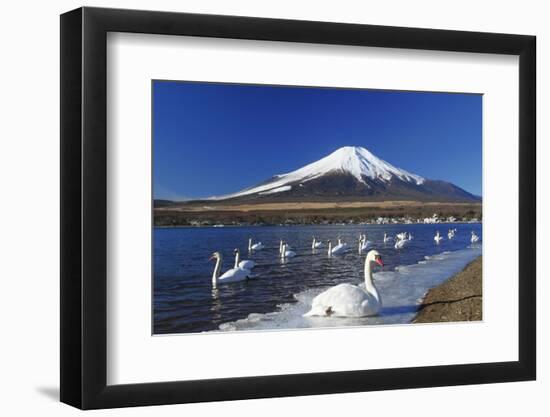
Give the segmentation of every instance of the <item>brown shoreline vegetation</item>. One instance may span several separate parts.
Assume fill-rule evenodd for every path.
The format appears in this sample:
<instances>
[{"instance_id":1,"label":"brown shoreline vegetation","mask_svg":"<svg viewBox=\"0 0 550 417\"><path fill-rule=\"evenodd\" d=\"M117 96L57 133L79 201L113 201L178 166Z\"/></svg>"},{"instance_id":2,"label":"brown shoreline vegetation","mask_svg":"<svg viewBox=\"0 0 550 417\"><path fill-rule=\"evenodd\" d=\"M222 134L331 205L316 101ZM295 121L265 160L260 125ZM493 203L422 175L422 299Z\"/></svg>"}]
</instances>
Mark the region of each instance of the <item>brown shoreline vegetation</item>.
<instances>
[{"instance_id":1,"label":"brown shoreline vegetation","mask_svg":"<svg viewBox=\"0 0 550 417\"><path fill-rule=\"evenodd\" d=\"M414 219L429 217L436 214L443 218L454 217L458 220L467 220L475 218L481 221L482 215L482 203L447 203L408 201L386 201L384 202L356 202L324 203L316 202L226 205L222 204L177 204L154 208L154 226L181 226L222 224L227 225L313 224L350 223L373 222L377 217L398 218L408 217Z\"/></svg>"},{"instance_id":2,"label":"brown shoreline vegetation","mask_svg":"<svg viewBox=\"0 0 550 417\"><path fill-rule=\"evenodd\" d=\"M454 322L467 321L478 321L482 320L482 256L479 256L461 271L440 285L428 291L423 300L418 313L413 322L414 323Z\"/></svg>"}]
</instances>

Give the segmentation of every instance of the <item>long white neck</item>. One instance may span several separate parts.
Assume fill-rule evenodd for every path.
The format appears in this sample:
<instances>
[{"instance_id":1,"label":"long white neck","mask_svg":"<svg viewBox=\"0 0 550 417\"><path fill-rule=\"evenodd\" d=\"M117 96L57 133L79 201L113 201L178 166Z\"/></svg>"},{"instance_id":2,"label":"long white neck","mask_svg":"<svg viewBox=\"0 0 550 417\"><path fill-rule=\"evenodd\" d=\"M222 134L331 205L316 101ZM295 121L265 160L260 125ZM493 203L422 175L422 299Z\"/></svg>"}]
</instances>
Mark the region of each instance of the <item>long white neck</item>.
<instances>
[{"instance_id":1,"label":"long white neck","mask_svg":"<svg viewBox=\"0 0 550 417\"><path fill-rule=\"evenodd\" d=\"M281 258L285 258L286 246L286 244L283 244L281 248Z\"/></svg>"},{"instance_id":2,"label":"long white neck","mask_svg":"<svg viewBox=\"0 0 550 417\"><path fill-rule=\"evenodd\" d=\"M367 259L366 258L364 270L365 282L365 287L367 291L368 292L374 296L378 301L379 299L379 295L377 290L373 282L371 262Z\"/></svg>"},{"instance_id":3,"label":"long white neck","mask_svg":"<svg viewBox=\"0 0 550 417\"><path fill-rule=\"evenodd\" d=\"M212 277L212 283L215 287L218 281L218 278L220 274L222 260L221 257L218 257L216 261L216 262Z\"/></svg>"},{"instance_id":4,"label":"long white neck","mask_svg":"<svg viewBox=\"0 0 550 417\"><path fill-rule=\"evenodd\" d=\"M328 245L328 255L331 256L332 252L332 242L329 242Z\"/></svg>"},{"instance_id":5,"label":"long white neck","mask_svg":"<svg viewBox=\"0 0 550 417\"><path fill-rule=\"evenodd\" d=\"M252 238L249 238L248 245L248 249L250 252L252 245Z\"/></svg>"},{"instance_id":6,"label":"long white neck","mask_svg":"<svg viewBox=\"0 0 550 417\"><path fill-rule=\"evenodd\" d=\"M338 238L338 244L339 246L342 242L341 243L341 238Z\"/></svg>"},{"instance_id":7,"label":"long white neck","mask_svg":"<svg viewBox=\"0 0 550 417\"><path fill-rule=\"evenodd\" d=\"M284 241L280 240L279 252L282 253L283 251L283 242Z\"/></svg>"},{"instance_id":8,"label":"long white neck","mask_svg":"<svg viewBox=\"0 0 550 417\"><path fill-rule=\"evenodd\" d=\"M240 260L240 252L238 251L236 251L235 258L235 263L234 268L237 268Z\"/></svg>"},{"instance_id":9,"label":"long white neck","mask_svg":"<svg viewBox=\"0 0 550 417\"><path fill-rule=\"evenodd\" d=\"M312 249L315 249L315 245L316 241L314 236L312 243Z\"/></svg>"}]
</instances>

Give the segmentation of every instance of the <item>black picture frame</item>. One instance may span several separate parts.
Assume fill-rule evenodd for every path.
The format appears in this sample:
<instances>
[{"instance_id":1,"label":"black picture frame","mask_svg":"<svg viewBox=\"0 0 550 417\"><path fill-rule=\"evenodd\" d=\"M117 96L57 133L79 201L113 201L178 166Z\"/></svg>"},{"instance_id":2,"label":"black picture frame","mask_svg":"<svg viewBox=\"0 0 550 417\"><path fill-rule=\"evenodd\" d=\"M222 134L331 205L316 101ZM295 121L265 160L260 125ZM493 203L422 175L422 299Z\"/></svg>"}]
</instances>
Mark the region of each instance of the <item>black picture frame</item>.
<instances>
[{"instance_id":1,"label":"black picture frame","mask_svg":"<svg viewBox=\"0 0 550 417\"><path fill-rule=\"evenodd\" d=\"M79 408L88 409L336 393L532 380L536 378L536 45L536 38L532 36L334 23L162 12L93 8L84 7L61 15L61 307L61 401ZM277 41L517 55L519 59L519 319L519 361L507 362L265 376L107 386L107 304L106 265L107 251L107 180L106 41L108 32L121 32Z\"/></svg>"}]
</instances>

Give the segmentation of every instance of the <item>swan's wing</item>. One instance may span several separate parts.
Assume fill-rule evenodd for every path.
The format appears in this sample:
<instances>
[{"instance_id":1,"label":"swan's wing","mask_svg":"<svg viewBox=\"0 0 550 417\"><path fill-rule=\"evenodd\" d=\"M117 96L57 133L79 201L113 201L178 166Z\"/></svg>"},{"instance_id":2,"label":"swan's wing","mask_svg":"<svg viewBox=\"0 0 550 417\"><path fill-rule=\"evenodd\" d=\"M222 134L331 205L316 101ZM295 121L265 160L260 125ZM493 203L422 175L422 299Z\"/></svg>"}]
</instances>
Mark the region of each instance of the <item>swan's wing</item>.
<instances>
[{"instance_id":1,"label":"swan's wing","mask_svg":"<svg viewBox=\"0 0 550 417\"><path fill-rule=\"evenodd\" d=\"M243 269L247 269L249 270L255 267L255 262L250 260L244 260L240 262L239 263L239 268Z\"/></svg>"},{"instance_id":2,"label":"swan's wing","mask_svg":"<svg viewBox=\"0 0 550 417\"><path fill-rule=\"evenodd\" d=\"M341 317L350 316L360 316L364 315L362 305L368 297L365 291L358 287L350 284L341 284L332 287L315 297L312 303L312 315L326 315L327 310L330 308L331 316Z\"/></svg>"},{"instance_id":3,"label":"swan's wing","mask_svg":"<svg viewBox=\"0 0 550 417\"><path fill-rule=\"evenodd\" d=\"M313 306L308 312L303 315L303 317L322 316L326 316L326 310L321 306Z\"/></svg>"},{"instance_id":4,"label":"swan's wing","mask_svg":"<svg viewBox=\"0 0 550 417\"><path fill-rule=\"evenodd\" d=\"M372 297L369 297L363 301L361 305L361 314L364 316L377 315L380 309L380 303L376 298Z\"/></svg>"},{"instance_id":5,"label":"swan's wing","mask_svg":"<svg viewBox=\"0 0 550 417\"><path fill-rule=\"evenodd\" d=\"M336 246L332 249L332 253L335 254L341 253L344 252L347 247L348 246L344 243Z\"/></svg>"},{"instance_id":6,"label":"swan's wing","mask_svg":"<svg viewBox=\"0 0 550 417\"><path fill-rule=\"evenodd\" d=\"M233 268L225 272L220 276L219 275L218 280L226 280L232 277L233 277L235 272L238 268Z\"/></svg>"},{"instance_id":7,"label":"swan's wing","mask_svg":"<svg viewBox=\"0 0 550 417\"><path fill-rule=\"evenodd\" d=\"M235 282L245 280L250 273L250 271L246 269L238 268L232 268L219 277L218 280L220 282Z\"/></svg>"}]
</instances>

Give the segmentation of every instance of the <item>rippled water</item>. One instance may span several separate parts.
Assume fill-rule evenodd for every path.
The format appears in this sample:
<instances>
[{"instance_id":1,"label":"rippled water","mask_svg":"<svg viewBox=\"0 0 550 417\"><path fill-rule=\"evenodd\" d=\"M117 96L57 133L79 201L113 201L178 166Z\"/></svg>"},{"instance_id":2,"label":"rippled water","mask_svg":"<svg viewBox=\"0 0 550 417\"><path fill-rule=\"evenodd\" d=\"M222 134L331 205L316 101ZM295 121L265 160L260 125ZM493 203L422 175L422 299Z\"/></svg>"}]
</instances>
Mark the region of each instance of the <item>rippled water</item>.
<instances>
[{"instance_id":1,"label":"rippled water","mask_svg":"<svg viewBox=\"0 0 550 417\"><path fill-rule=\"evenodd\" d=\"M214 330L237 330L315 327L409 322L414 315L418 303L426 291L449 277L481 253L481 245L470 246L470 231L474 230L481 238L481 224L414 224L410 225L342 225L202 228L155 228L154 235L154 334L198 332ZM301 318L302 314L308 309L314 296L330 286L344 282L359 284L363 281L364 255L359 255L357 244L359 234L366 232L384 258L385 267L375 274L375 282L381 294L384 307L379 317L356 319ZM257 278L244 282L222 285L213 290L211 280L214 263L208 260L213 251L221 251L223 258L222 273L233 266L235 247L241 250L241 259L253 259L257 265L253 271ZM344 256L327 256L326 249L311 250L312 235L324 241L331 239L334 243L339 235L351 248ZM397 250L390 244L382 243L383 233L394 235L402 231L411 232L414 238L405 249ZM298 255L283 262L279 258L279 239L287 241ZM248 253L247 246L249 236L265 245L263 250ZM446 238L439 246L434 243L433 236L438 229ZM455 239L448 241L445 234L450 226L458 229Z\"/></svg>"}]
</instances>

